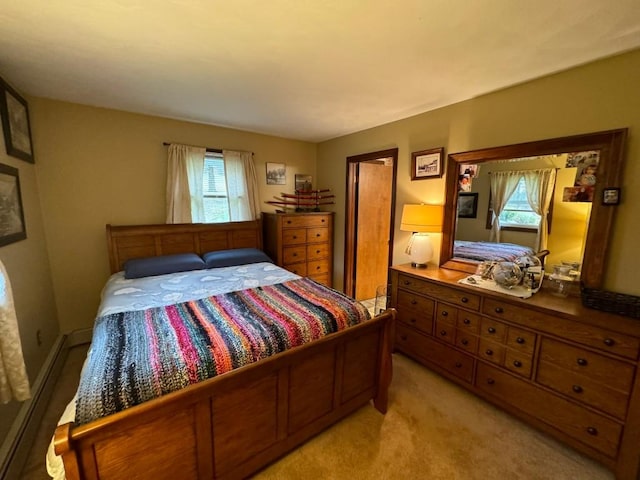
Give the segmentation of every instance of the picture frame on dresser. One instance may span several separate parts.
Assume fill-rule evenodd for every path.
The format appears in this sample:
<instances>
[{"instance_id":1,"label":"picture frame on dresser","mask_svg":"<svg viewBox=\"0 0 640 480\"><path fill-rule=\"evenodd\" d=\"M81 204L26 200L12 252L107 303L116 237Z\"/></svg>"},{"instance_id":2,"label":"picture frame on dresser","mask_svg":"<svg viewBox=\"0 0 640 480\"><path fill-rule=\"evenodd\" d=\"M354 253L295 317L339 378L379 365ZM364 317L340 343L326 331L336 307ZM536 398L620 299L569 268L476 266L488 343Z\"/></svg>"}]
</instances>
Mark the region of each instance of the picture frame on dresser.
<instances>
[{"instance_id":1,"label":"picture frame on dresser","mask_svg":"<svg viewBox=\"0 0 640 480\"><path fill-rule=\"evenodd\" d=\"M28 107L26 100L20 94L0 77L0 114L2 121L3 132L5 141L5 146L7 154L16 158L32 163L34 163L34 157Z\"/></svg>"}]
</instances>

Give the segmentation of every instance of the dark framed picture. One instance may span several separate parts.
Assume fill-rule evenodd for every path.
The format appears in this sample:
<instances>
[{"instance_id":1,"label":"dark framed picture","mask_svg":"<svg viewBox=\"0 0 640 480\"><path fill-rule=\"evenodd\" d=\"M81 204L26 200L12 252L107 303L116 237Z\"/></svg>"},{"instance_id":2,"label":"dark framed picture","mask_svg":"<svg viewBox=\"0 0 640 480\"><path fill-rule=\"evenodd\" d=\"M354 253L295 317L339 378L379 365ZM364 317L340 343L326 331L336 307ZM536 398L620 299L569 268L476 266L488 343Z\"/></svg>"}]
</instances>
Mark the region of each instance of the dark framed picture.
<instances>
[{"instance_id":1,"label":"dark framed picture","mask_svg":"<svg viewBox=\"0 0 640 480\"><path fill-rule=\"evenodd\" d=\"M266 165L266 180L268 185L286 185L286 168L284 163L269 163L269 161Z\"/></svg>"},{"instance_id":2,"label":"dark framed picture","mask_svg":"<svg viewBox=\"0 0 640 480\"><path fill-rule=\"evenodd\" d=\"M604 188L603 192L602 203L605 205L618 205L620 202L620 188L614 187Z\"/></svg>"},{"instance_id":3,"label":"dark framed picture","mask_svg":"<svg viewBox=\"0 0 640 480\"><path fill-rule=\"evenodd\" d=\"M18 169L0 163L0 247L21 240L26 239L26 232L22 204Z\"/></svg>"},{"instance_id":4,"label":"dark framed picture","mask_svg":"<svg viewBox=\"0 0 640 480\"><path fill-rule=\"evenodd\" d=\"M2 119L2 123L7 154L29 162L34 163L34 159L27 102L9 85L0 78L0 115Z\"/></svg>"},{"instance_id":5,"label":"dark framed picture","mask_svg":"<svg viewBox=\"0 0 640 480\"><path fill-rule=\"evenodd\" d=\"M443 176L443 163L444 147L440 147L432 149L415 152L412 153L411 170L411 180L419 180L431 178L438 178Z\"/></svg>"},{"instance_id":6,"label":"dark framed picture","mask_svg":"<svg viewBox=\"0 0 640 480\"><path fill-rule=\"evenodd\" d=\"M312 176L304 174L295 174L295 191L299 193L312 192Z\"/></svg>"},{"instance_id":7,"label":"dark framed picture","mask_svg":"<svg viewBox=\"0 0 640 480\"><path fill-rule=\"evenodd\" d=\"M457 206L458 218L476 218L477 216L478 193L458 193L458 204Z\"/></svg>"}]
</instances>

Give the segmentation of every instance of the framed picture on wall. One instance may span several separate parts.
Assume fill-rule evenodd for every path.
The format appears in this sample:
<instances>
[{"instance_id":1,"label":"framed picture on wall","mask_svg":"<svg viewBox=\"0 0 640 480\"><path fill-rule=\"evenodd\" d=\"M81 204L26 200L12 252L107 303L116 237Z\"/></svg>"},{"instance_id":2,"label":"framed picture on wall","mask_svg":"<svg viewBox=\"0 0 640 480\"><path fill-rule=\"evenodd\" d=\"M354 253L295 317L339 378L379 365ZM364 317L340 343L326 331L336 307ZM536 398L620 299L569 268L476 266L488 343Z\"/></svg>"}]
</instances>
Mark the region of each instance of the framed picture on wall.
<instances>
[{"instance_id":1,"label":"framed picture on wall","mask_svg":"<svg viewBox=\"0 0 640 480\"><path fill-rule=\"evenodd\" d=\"M415 152L412 153L411 169L411 180L419 180L431 178L438 178L443 176L443 170L442 166L443 162L444 147L440 147L432 149Z\"/></svg>"},{"instance_id":2,"label":"framed picture on wall","mask_svg":"<svg viewBox=\"0 0 640 480\"><path fill-rule=\"evenodd\" d=\"M33 163L34 159L31 136L30 126L27 103L15 90L0 78L0 115L2 119L2 123L6 149L8 155Z\"/></svg>"},{"instance_id":3,"label":"framed picture on wall","mask_svg":"<svg viewBox=\"0 0 640 480\"><path fill-rule=\"evenodd\" d=\"M284 163L266 163L266 181L267 185L286 185L286 168Z\"/></svg>"},{"instance_id":4,"label":"framed picture on wall","mask_svg":"<svg viewBox=\"0 0 640 480\"><path fill-rule=\"evenodd\" d=\"M478 193L458 193L458 218L476 218L477 216Z\"/></svg>"},{"instance_id":5,"label":"framed picture on wall","mask_svg":"<svg viewBox=\"0 0 640 480\"><path fill-rule=\"evenodd\" d=\"M0 163L0 247L21 240L26 239L26 234L19 179L19 170L10 166Z\"/></svg>"}]
</instances>

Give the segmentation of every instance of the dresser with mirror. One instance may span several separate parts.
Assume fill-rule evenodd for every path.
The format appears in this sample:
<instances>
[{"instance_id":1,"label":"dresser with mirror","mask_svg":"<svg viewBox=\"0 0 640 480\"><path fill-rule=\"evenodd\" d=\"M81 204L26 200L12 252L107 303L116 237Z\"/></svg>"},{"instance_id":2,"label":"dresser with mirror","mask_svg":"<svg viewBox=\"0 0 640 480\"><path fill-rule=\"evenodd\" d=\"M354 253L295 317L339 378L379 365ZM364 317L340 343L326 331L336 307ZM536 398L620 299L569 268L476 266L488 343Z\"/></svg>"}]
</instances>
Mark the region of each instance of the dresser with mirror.
<instances>
[{"instance_id":1,"label":"dresser with mirror","mask_svg":"<svg viewBox=\"0 0 640 480\"><path fill-rule=\"evenodd\" d=\"M619 187L623 171L626 129L610 131L451 154L447 158L446 196L440 268L415 269L409 264L391 267L391 305L397 309L396 349L479 396L609 467L619 479L637 479L640 467L640 381L638 365L640 350L640 320L584 307L579 295L560 297L543 288L529 298L519 298L504 292L483 289L459 283L477 270L480 259L472 260L454 255L454 242L459 238L462 219L457 217L460 165L477 165L480 172L473 181L481 187L480 174L504 168L505 163L522 169L517 160L544 156L546 161L561 159L553 168L571 167L566 158L569 153L598 152L597 180L588 206L579 206L587 213L582 218L584 226L574 245L557 241L554 245L564 245L566 258L556 255L556 259L579 263L579 282L588 289L602 288L616 207L602 202L605 189ZM563 218L557 207L549 235L562 230ZM489 196L488 192L478 191L478 197ZM489 210L478 207L478 215ZM554 197L565 193L556 190ZM568 188L560 182L559 189Z\"/></svg>"}]
</instances>

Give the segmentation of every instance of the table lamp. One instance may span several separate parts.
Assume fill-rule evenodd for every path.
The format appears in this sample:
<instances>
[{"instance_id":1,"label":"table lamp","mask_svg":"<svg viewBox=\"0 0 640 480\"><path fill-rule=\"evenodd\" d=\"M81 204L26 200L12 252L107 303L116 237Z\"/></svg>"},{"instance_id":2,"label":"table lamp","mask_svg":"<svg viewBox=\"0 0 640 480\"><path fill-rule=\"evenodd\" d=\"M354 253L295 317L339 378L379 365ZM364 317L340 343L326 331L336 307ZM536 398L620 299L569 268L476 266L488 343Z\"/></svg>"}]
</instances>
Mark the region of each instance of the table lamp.
<instances>
[{"instance_id":1,"label":"table lamp","mask_svg":"<svg viewBox=\"0 0 640 480\"><path fill-rule=\"evenodd\" d=\"M410 256L413 268L426 268L428 262L433 258L433 248L431 240L428 233L440 233L443 219L443 205L410 204L406 204L403 208L400 230L414 232L404 252Z\"/></svg>"}]
</instances>

